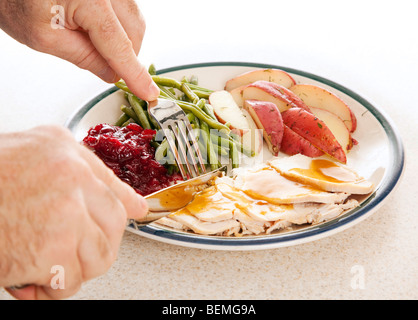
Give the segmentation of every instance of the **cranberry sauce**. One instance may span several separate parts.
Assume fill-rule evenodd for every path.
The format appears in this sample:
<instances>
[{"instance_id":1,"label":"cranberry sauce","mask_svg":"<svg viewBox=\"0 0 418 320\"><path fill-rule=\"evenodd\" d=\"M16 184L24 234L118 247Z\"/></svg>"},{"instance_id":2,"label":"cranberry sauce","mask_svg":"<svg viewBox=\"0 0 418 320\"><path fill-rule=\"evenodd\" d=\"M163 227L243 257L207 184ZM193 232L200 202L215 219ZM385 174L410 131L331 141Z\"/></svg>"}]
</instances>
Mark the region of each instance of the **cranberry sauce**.
<instances>
[{"instance_id":1,"label":"cranberry sauce","mask_svg":"<svg viewBox=\"0 0 418 320\"><path fill-rule=\"evenodd\" d=\"M145 129L134 123L122 128L105 124L101 124L90 129L83 141L85 145L93 149L97 156L104 161L107 166L112 169L117 176L135 189L137 193L145 196L168 186L182 178L177 174L169 175L166 168L155 160L155 148L150 143L156 133L154 130Z\"/></svg>"}]
</instances>

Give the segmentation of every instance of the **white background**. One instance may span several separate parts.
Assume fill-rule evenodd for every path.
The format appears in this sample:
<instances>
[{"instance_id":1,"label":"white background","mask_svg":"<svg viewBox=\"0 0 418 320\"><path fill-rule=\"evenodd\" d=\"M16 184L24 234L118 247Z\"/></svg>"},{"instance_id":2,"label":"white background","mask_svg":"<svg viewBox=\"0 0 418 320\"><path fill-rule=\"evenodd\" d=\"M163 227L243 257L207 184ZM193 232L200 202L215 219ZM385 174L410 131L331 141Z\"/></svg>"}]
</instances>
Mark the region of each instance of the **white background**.
<instances>
[{"instance_id":1,"label":"white background","mask_svg":"<svg viewBox=\"0 0 418 320\"><path fill-rule=\"evenodd\" d=\"M147 21L147 31L139 58L144 64L155 63L158 69L184 64L215 61L238 61L268 63L294 68L317 74L346 86L373 102L394 120L402 136L407 152L407 168L402 183L386 204L371 217L350 229L328 238L295 247L255 252L220 252L176 247L128 234L124 237L119 258L106 275L87 283L75 298L142 299L231 299L368 298L418 298L418 240L416 199L417 189L417 166L418 106L415 96L418 85L418 24L416 14L416 2L407 0L389 1L359 0L345 1L306 0L242 1L137 1ZM63 124L75 110L99 93L109 87L91 74L57 58L36 52L16 42L0 31L0 132L20 130L43 124ZM358 265L365 269L365 288L354 290L350 284L353 276L350 270ZM0 291L0 298L8 298L6 292Z\"/></svg>"}]
</instances>

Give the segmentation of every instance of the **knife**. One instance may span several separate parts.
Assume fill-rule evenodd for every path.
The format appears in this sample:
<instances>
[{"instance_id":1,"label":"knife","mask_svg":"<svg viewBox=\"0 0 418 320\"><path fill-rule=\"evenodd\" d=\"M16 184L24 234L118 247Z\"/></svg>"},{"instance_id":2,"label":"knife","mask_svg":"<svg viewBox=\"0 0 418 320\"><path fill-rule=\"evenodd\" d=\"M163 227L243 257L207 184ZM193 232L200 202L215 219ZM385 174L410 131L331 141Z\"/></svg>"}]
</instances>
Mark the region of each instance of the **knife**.
<instances>
[{"instance_id":1,"label":"knife","mask_svg":"<svg viewBox=\"0 0 418 320\"><path fill-rule=\"evenodd\" d=\"M217 177L222 177L227 172L227 166L223 166L223 167L192 179L182 182L176 184L153 193L145 197L149 209L147 215L142 219L130 220L127 224L133 224L135 228L147 225L184 207L192 201L195 194L205 189L210 186L210 182Z\"/></svg>"}]
</instances>

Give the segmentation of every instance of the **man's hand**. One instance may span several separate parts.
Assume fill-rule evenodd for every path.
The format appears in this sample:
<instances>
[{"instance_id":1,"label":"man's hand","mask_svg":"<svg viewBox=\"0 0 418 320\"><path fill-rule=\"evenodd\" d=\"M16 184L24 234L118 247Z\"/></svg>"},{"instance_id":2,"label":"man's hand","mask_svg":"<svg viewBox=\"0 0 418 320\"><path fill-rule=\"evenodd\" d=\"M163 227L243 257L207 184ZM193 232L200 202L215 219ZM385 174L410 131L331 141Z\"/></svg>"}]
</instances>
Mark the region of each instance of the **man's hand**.
<instances>
[{"instance_id":1,"label":"man's hand","mask_svg":"<svg viewBox=\"0 0 418 320\"><path fill-rule=\"evenodd\" d=\"M19 299L60 299L69 297L76 293L83 282L103 274L107 271L116 258L120 243L128 218L138 219L146 215L147 209L146 201L130 187L115 176L113 172L104 165L102 161L89 150L75 141L68 131L59 127L39 127L25 132L0 135L0 286L8 287L13 285L30 284L32 286L19 290L8 290L12 295ZM64 289L54 289L50 282L54 275L51 271L52 266L59 266L63 268Z\"/></svg>"},{"instance_id":2,"label":"man's hand","mask_svg":"<svg viewBox=\"0 0 418 320\"><path fill-rule=\"evenodd\" d=\"M151 101L158 97L159 91L144 66L140 64L137 58L142 42L145 30L145 22L134 0L57 0L53 1L45 0L0 0L0 28L19 41L38 51L54 55L69 61L82 68L90 71L98 76L106 82L113 83L123 78L132 92L144 100ZM56 13L51 11L54 6L59 6L64 14L64 21L59 22L65 25L63 29L52 28L51 21Z\"/></svg>"}]
</instances>

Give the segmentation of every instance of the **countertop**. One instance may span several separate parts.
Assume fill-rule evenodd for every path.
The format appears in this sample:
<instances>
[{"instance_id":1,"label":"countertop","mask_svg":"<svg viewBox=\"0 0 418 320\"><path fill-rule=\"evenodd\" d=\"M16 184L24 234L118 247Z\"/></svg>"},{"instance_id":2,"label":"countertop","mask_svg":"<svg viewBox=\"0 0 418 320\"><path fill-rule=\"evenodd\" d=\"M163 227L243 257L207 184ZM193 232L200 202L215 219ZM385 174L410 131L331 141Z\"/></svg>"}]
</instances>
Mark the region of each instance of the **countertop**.
<instances>
[{"instance_id":1,"label":"countertop","mask_svg":"<svg viewBox=\"0 0 418 320\"><path fill-rule=\"evenodd\" d=\"M289 247L256 251L214 251L182 247L155 241L129 233L124 234L117 260L105 275L87 282L72 299L371 299L418 299L418 220L416 202L418 191L418 105L414 97L418 83L418 43L416 34L418 23L412 6L415 2L401 0L395 5L388 1L351 1L343 4L337 1L256 1L213 1L209 2L189 1L143 1L139 3L147 22L147 32L139 58L145 64L153 63L159 68L209 61L242 61L274 64L306 71L330 79L347 87L372 101L394 121L402 137L406 152L406 168L401 182L380 209L367 219L340 233L312 242ZM99 93L110 87L87 72L57 58L34 51L18 43L0 31L0 132L21 130L44 124L63 124L74 111ZM0 299L12 299L4 290L0 288ZM363 278L360 287L355 283L360 269Z\"/></svg>"}]
</instances>

